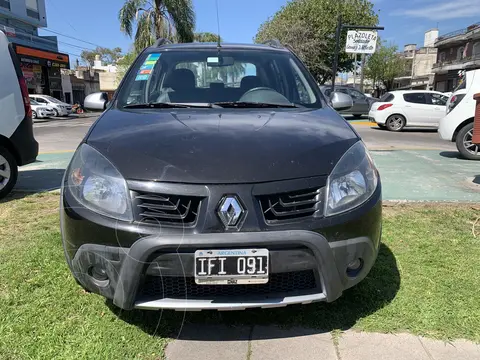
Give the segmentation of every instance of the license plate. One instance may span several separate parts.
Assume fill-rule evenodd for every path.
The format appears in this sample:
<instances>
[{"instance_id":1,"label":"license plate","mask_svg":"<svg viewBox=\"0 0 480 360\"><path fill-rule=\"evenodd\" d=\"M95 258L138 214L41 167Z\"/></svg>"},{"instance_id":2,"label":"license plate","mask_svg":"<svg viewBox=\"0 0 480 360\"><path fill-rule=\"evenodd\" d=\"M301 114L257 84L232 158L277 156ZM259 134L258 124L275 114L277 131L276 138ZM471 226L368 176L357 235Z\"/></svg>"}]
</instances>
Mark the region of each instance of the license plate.
<instances>
[{"instance_id":1,"label":"license plate","mask_svg":"<svg viewBox=\"0 0 480 360\"><path fill-rule=\"evenodd\" d=\"M268 249L241 249L237 250L197 250L195 253L195 283L201 285L229 285L252 284L263 284L268 282L268 264L269 258Z\"/></svg>"}]
</instances>

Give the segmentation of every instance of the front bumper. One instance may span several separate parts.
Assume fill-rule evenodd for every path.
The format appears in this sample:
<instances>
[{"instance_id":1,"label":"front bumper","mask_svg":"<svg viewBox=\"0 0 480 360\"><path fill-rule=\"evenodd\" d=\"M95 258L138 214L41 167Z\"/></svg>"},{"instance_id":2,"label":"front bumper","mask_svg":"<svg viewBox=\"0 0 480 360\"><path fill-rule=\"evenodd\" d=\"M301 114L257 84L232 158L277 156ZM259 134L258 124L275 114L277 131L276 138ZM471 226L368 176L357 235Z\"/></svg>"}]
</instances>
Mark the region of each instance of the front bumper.
<instances>
[{"instance_id":1,"label":"front bumper","mask_svg":"<svg viewBox=\"0 0 480 360\"><path fill-rule=\"evenodd\" d=\"M266 308L323 301L331 302L339 298L344 290L360 282L368 274L376 259L381 237L381 183L367 202L352 211L327 218L279 227L263 225L262 229L244 225L244 232L225 232L211 226L206 226L198 230L172 229L153 227L137 223L123 223L94 213L75 202L69 191L62 187L61 226L65 254L71 270L80 284L87 289L113 300L114 304L123 309L141 308L146 309L200 310L204 309L235 310L258 307ZM276 281L307 272L314 276L312 286L299 288L250 293L251 285L245 288L245 293L239 293L240 285L213 285L217 287L230 286L231 293L218 295L208 287L194 284L194 251L201 249L229 249L268 248L270 258L270 286L274 286ZM353 277L349 277L346 272L347 264L358 258L363 259L363 269ZM104 269L108 277L108 282L97 281L89 270L95 265ZM147 284L153 280L159 290L155 292L145 291ZM299 281L308 282L304 277ZM211 221L218 221L212 216Z\"/></svg>"}]
</instances>

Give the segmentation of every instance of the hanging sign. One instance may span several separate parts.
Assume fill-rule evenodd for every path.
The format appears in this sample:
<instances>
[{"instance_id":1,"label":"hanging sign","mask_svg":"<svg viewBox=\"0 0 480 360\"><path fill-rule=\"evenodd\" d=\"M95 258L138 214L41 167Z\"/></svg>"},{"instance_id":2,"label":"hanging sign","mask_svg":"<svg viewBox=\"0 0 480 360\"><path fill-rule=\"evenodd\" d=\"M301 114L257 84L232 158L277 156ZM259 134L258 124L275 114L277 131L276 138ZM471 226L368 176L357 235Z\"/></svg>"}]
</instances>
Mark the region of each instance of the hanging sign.
<instances>
[{"instance_id":1,"label":"hanging sign","mask_svg":"<svg viewBox=\"0 0 480 360\"><path fill-rule=\"evenodd\" d=\"M347 34L346 51L348 53L372 54L376 51L377 37L377 31L350 30Z\"/></svg>"}]
</instances>

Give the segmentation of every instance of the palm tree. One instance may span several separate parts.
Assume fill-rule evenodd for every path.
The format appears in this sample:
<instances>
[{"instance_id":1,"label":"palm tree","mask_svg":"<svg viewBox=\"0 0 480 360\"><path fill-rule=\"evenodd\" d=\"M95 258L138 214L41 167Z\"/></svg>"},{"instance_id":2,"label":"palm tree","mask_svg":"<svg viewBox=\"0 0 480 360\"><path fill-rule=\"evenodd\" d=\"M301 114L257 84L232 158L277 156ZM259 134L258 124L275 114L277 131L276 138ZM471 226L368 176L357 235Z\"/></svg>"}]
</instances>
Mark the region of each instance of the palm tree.
<instances>
[{"instance_id":1,"label":"palm tree","mask_svg":"<svg viewBox=\"0 0 480 360\"><path fill-rule=\"evenodd\" d=\"M200 32L194 34L194 41L199 42L218 42L218 35L213 33L207 32ZM221 41L222 41L221 37L220 40Z\"/></svg>"},{"instance_id":2,"label":"palm tree","mask_svg":"<svg viewBox=\"0 0 480 360\"><path fill-rule=\"evenodd\" d=\"M193 8L192 0L126 0L118 15L119 18L121 31L132 37L134 24L136 24L136 31L134 36L135 50L138 52L142 51L145 47L149 46L158 38L167 38L173 41L184 42L191 42L194 40L195 14Z\"/></svg>"}]
</instances>

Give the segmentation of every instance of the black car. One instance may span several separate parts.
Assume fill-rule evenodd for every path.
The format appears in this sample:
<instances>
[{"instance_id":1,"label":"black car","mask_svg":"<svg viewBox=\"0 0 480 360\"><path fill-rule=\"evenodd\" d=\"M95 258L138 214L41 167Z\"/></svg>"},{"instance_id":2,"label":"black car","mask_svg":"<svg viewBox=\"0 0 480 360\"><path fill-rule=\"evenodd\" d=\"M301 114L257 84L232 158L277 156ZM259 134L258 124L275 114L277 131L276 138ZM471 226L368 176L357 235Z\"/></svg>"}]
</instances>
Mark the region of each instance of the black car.
<instances>
[{"instance_id":1,"label":"black car","mask_svg":"<svg viewBox=\"0 0 480 360\"><path fill-rule=\"evenodd\" d=\"M381 187L378 173L359 135L326 101L312 77L294 53L274 43L263 45L172 44L159 40L155 45L142 51L128 72L106 110L91 128L68 167L62 185L61 229L66 259L78 283L88 290L112 299L114 304L123 309L243 309L253 307L272 307L335 300L347 289L365 278L375 261L381 237ZM338 110L351 107L351 99L343 94L334 94L332 103Z\"/></svg>"}]
</instances>

